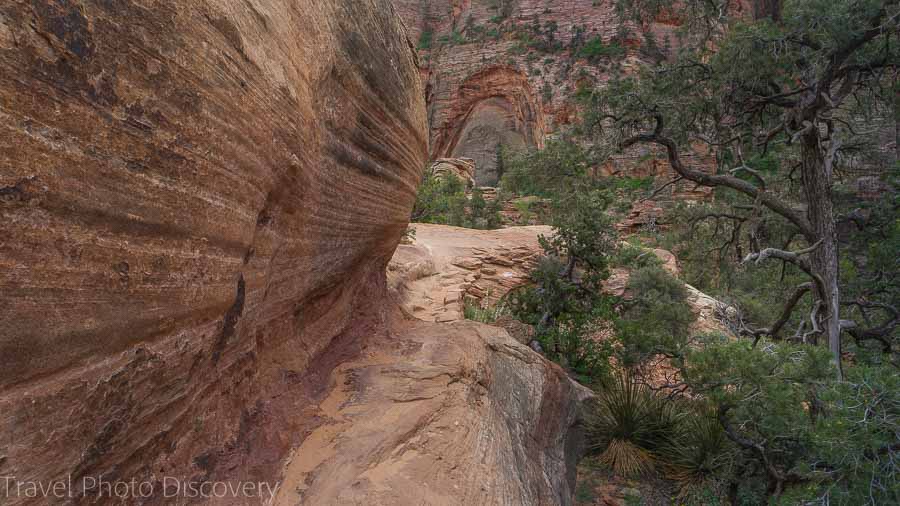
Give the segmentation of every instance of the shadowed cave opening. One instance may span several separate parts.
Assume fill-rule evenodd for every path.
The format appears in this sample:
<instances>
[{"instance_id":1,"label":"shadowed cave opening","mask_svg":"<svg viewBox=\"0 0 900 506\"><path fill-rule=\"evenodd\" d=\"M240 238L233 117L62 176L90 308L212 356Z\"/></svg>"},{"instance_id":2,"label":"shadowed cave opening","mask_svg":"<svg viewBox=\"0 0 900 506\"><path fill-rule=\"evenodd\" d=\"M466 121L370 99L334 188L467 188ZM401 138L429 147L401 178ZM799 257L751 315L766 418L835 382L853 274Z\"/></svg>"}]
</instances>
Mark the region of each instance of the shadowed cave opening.
<instances>
[{"instance_id":1,"label":"shadowed cave opening","mask_svg":"<svg viewBox=\"0 0 900 506\"><path fill-rule=\"evenodd\" d=\"M522 132L522 126L517 119L510 102L502 98L493 97L476 104L462 129L459 140L452 153L452 158L472 158L476 165L475 181L478 186L496 187L502 175L498 166L498 158L501 147L513 151L522 151L532 144Z\"/></svg>"},{"instance_id":2,"label":"shadowed cave opening","mask_svg":"<svg viewBox=\"0 0 900 506\"><path fill-rule=\"evenodd\" d=\"M442 126L437 129L437 136L433 141L432 158L471 158L476 162L475 181L478 186L496 187L502 175L498 169L498 157L501 146L507 150L514 152L541 146L544 124L540 103L533 93L527 76L519 70L505 66L492 66L480 70L462 81L451 95L455 103Z\"/></svg>"}]
</instances>

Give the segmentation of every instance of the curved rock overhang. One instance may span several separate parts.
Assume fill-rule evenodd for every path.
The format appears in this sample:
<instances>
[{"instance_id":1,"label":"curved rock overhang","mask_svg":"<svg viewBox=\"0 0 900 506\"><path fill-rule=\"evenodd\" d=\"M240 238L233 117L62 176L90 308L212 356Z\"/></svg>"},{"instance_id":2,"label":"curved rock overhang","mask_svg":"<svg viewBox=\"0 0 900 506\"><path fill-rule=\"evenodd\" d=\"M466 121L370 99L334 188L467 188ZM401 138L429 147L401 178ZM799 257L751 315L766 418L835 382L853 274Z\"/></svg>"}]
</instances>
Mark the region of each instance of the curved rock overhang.
<instances>
[{"instance_id":1,"label":"curved rock overhang","mask_svg":"<svg viewBox=\"0 0 900 506\"><path fill-rule=\"evenodd\" d=\"M444 114L443 124L432 126L433 133L431 153L432 158L459 157L476 159L476 180L481 184L496 179L496 174L491 173L496 163L496 146L501 143L513 147L542 147L545 127L543 111L526 75L518 69L503 65L487 66L471 75L462 82L451 96L450 105L451 110Z\"/></svg>"}]
</instances>

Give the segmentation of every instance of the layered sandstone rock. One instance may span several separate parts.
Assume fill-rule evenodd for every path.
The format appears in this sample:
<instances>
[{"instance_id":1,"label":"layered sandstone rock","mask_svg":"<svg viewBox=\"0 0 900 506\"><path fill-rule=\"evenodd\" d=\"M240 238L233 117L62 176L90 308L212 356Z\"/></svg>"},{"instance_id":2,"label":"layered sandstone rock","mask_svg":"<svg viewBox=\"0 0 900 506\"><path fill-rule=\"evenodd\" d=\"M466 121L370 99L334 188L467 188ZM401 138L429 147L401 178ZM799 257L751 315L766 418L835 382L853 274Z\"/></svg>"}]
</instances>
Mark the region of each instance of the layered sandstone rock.
<instances>
[{"instance_id":1,"label":"layered sandstone rock","mask_svg":"<svg viewBox=\"0 0 900 506\"><path fill-rule=\"evenodd\" d=\"M602 86L613 77L632 73L644 62L663 57L678 44L673 32L682 21L667 13L643 27L623 20L616 11L615 2L607 0L396 0L397 7L418 44L428 107L431 157L468 157L476 160L476 185L494 187L502 174L498 162L502 146L512 151L542 147L546 140L576 122L579 112L578 93ZM598 170L598 174L631 177L654 177L658 187L675 177L660 151L638 146ZM661 205L637 206L624 230L633 231L656 222L663 209L673 201L708 199L710 192L682 182L670 187L655 199ZM710 171L715 170L715 161L703 146L695 146L682 155L687 164ZM596 40L610 50L609 54L587 58L579 48ZM750 2L739 2L731 7L738 12L751 12Z\"/></svg>"},{"instance_id":2,"label":"layered sandstone rock","mask_svg":"<svg viewBox=\"0 0 900 506\"><path fill-rule=\"evenodd\" d=\"M166 474L184 479L277 477L281 457L302 438L303 418L287 416L293 403L305 404L321 386L306 380L313 360L343 335L345 340L361 333L354 311L383 289L383 270L404 230L426 154L425 114L413 52L389 2L316 1L228 2L190 0L160 3L48 0L29 3L5 2L0 9L0 184L2 188L0 266L0 474L27 480L73 479L78 488L81 476L157 480Z\"/></svg>"},{"instance_id":3,"label":"layered sandstone rock","mask_svg":"<svg viewBox=\"0 0 900 506\"><path fill-rule=\"evenodd\" d=\"M474 160L466 158L443 158L437 160L431 165L430 170L432 175L439 179L449 175L456 177L462 181L468 189L475 185L475 176L476 166Z\"/></svg>"},{"instance_id":4,"label":"layered sandstone rock","mask_svg":"<svg viewBox=\"0 0 900 506\"><path fill-rule=\"evenodd\" d=\"M491 306L512 289L527 282L529 274L541 253L538 236L551 234L550 226L514 227L496 230L478 230L440 225L418 223L414 225L416 236L415 244L399 246L388 267L389 285L398 292L405 309L414 316L425 321L449 322L462 320L467 299L476 304Z\"/></svg>"},{"instance_id":5,"label":"layered sandstone rock","mask_svg":"<svg viewBox=\"0 0 900 506\"><path fill-rule=\"evenodd\" d=\"M566 503L571 495L578 401L587 395L561 372L499 332L472 325L448 328L413 324L391 310L384 269L404 231L427 155L426 115L421 82L407 35L388 0L172 1L39 0L0 5L0 355L0 476L44 482L72 478L74 502L107 502L81 478L150 482L157 493L142 502L167 504L165 481L263 481L279 486L281 503L346 504L371 496L370 504ZM45 504L15 495L0 502ZM269 499L240 497L230 502L244 505Z\"/></svg>"}]
</instances>

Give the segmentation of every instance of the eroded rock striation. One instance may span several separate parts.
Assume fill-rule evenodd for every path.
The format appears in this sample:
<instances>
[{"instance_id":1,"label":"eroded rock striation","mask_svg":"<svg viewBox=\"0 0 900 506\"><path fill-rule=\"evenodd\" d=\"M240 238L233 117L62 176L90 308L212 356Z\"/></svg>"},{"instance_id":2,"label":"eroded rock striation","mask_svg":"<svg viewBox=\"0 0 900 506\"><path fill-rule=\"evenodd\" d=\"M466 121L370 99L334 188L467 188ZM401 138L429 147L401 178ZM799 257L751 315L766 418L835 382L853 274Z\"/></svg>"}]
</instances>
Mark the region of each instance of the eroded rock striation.
<instances>
[{"instance_id":1,"label":"eroded rock striation","mask_svg":"<svg viewBox=\"0 0 900 506\"><path fill-rule=\"evenodd\" d=\"M472 188L475 184L475 171L476 167L474 161L466 158L456 159L441 158L432 163L429 169L431 174L438 179L451 175L459 179L464 184L466 188Z\"/></svg>"},{"instance_id":2,"label":"eroded rock striation","mask_svg":"<svg viewBox=\"0 0 900 506\"><path fill-rule=\"evenodd\" d=\"M332 476L334 446L307 454L303 445L334 423L348 423L346 437L384 441L379 448L402 461L410 450L390 415L427 416L442 402L406 395L420 388L451 402L468 432L449 436L454 451L443 455L439 446L415 457L416 464L478 469L493 491L445 485L434 503L459 504L468 496L495 503L546 504L570 498L570 428L581 392L560 371L518 347L504 333L488 335L476 325L454 332L414 325L390 308L384 270L404 231L427 157L426 113L419 70L405 30L388 0L171 1L38 0L0 5L0 379L0 475L41 482L72 478L74 501L96 502L98 491L84 484L83 477L153 482L157 494L143 501L160 504L166 477L195 482L249 480L286 484L300 474L284 460L310 459L316 465L302 472L319 504L351 503L358 495L328 495L322 487L358 485ZM422 503L430 484L398 474L370 481L395 490L396 503ZM352 385L335 382L354 364L369 364L370 356L400 357L409 362L401 373L363 369ZM352 393L352 404L385 423L356 425L332 400L335 388ZM460 385L443 384L428 373L443 367ZM297 488L284 485L278 501L298 503ZM377 465L379 456L358 454L357 470ZM13 495L2 502L44 503ZM372 391L387 404L368 404Z\"/></svg>"}]
</instances>

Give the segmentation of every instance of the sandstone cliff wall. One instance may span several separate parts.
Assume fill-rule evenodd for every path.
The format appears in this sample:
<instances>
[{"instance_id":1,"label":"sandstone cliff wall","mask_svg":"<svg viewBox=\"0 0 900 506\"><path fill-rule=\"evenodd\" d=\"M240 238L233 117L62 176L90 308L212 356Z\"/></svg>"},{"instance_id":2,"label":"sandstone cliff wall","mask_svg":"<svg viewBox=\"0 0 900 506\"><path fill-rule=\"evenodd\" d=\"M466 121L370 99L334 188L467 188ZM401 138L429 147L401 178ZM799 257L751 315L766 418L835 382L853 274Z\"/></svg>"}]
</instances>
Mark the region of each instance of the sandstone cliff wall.
<instances>
[{"instance_id":1,"label":"sandstone cliff wall","mask_svg":"<svg viewBox=\"0 0 900 506\"><path fill-rule=\"evenodd\" d=\"M183 0L162 2L90 0L4 1L0 7L0 363L0 473L29 481L100 475L109 479L172 476L205 479L225 472L271 478L289 448L303 436L303 416L281 416L315 395L322 351L361 332L376 332L384 315L369 302L383 292L383 270L404 230L426 159L426 119L421 83L407 36L389 1L297 0Z\"/></svg>"},{"instance_id":2,"label":"sandstone cliff wall","mask_svg":"<svg viewBox=\"0 0 900 506\"><path fill-rule=\"evenodd\" d=\"M395 0L397 7L418 44L428 106L431 158L466 157L476 160L476 179L481 185L496 184L497 146L501 144L510 148L541 147L545 139L563 130L578 119L578 92L601 86L613 76L630 73L643 61L663 57L678 44L674 33L681 21L671 16L662 16L643 27L624 20L616 13L615 0ZM649 150L636 148L603 170L640 178L649 174L660 175L660 185L672 171L664 167L664 158ZM690 157L707 169L714 169L714 160L704 159L702 152ZM695 198L691 190L678 186L675 192L686 198ZM742 2L733 7L740 12L751 12L750 2ZM591 55L582 49L591 43L600 53Z\"/></svg>"}]
</instances>

